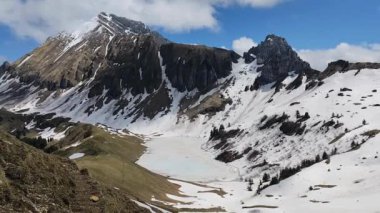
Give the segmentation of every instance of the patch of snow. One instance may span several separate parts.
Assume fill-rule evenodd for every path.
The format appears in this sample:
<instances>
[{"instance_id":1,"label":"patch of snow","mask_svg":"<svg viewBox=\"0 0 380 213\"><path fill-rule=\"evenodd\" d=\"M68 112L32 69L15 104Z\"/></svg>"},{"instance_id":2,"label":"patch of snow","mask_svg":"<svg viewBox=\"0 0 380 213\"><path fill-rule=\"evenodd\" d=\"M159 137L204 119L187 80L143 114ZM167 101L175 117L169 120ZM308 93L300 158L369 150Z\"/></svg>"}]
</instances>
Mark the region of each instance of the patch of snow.
<instances>
[{"instance_id":1,"label":"patch of snow","mask_svg":"<svg viewBox=\"0 0 380 213\"><path fill-rule=\"evenodd\" d=\"M207 185L186 182L175 180L170 180L170 182L174 183L180 186L180 191L183 196L176 196L167 194L168 197L179 202L174 203L174 207L179 208L208 209L221 207L223 209L227 212L238 212L245 213L250 211L242 209L244 199L247 199L252 197L253 192L247 190L247 186L245 182L237 181L217 182L207 183Z\"/></svg>"},{"instance_id":2,"label":"patch of snow","mask_svg":"<svg viewBox=\"0 0 380 213\"><path fill-rule=\"evenodd\" d=\"M85 37L98 26L99 26L99 19L96 17L91 20L92 21L86 22L79 28L72 33L68 35L65 35L68 37L69 41L64 48L57 58L56 58L54 62L58 61L66 52L77 45L82 42ZM86 44L86 42L79 47L75 50L81 49L80 48Z\"/></svg>"},{"instance_id":3,"label":"patch of snow","mask_svg":"<svg viewBox=\"0 0 380 213\"><path fill-rule=\"evenodd\" d=\"M139 70L140 80L143 80L142 68L140 66Z\"/></svg>"},{"instance_id":4,"label":"patch of snow","mask_svg":"<svg viewBox=\"0 0 380 213\"><path fill-rule=\"evenodd\" d=\"M58 141L64 138L65 136L65 132L68 130L66 129L65 131L61 132L57 133L55 132L55 128L47 128L45 129L41 132L39 134L40 137L45 139L49 139L51 138Z\"/></svg>"},{"instance_id":5,"label":"patch of snow","mask_svg":"<svg viewBox=\"0 0 380 213\"><path fill-rule=\"evenodd\" d=\"M157 212L153 209L156 209L163 213L169 213L169 211L163 209L152 205L150 204L143 203L133 199L130 200L132 201L137 204L137 205L141 207L149 210L150 212L155 213Z\"/></svg>"},{"instance_id":6,"label":"patch of snow","mask_svg":"<svg viewBox=\"0 0 380 213\"><path fill-rule=\"evenodd\" d=\"M26 62L33 56L33 54L31 55L26 57L22 62L17 65L17 68L20 67Z\"/></svg>"},{"instance_id":7,"label":"patch of snow","mask_svg":"<svg viewBox=\"0 0 380 213\"><path fill-rule=\"evenodd\" d=\"M105 55L106 57L108 55L109 47L110 44L115 36L114 33L113 35L109 37L109 41L106 46Z\"/></svg>"},{"instance_id":8,"label":"patch of snow","mask_svg":"<svg viewBox=\"0 0 380 213\"><path fill-rule=\"evenodd\" d=\"M34 128L36 124L36 122L32 120L32 121L25 125L25 128L29 130Z\"/></svg>"},{"instance_id":9,"label":"patch of snow","mask_svg":"<svg viewBox=\"0 0 380 213\"><path fill-rule=\"evenodd\" d=\"M73 160L81 158L85 156L85 154L83 153L75 153L69 156L70 161L71 160Z\"/></svg>"}]
</instances>

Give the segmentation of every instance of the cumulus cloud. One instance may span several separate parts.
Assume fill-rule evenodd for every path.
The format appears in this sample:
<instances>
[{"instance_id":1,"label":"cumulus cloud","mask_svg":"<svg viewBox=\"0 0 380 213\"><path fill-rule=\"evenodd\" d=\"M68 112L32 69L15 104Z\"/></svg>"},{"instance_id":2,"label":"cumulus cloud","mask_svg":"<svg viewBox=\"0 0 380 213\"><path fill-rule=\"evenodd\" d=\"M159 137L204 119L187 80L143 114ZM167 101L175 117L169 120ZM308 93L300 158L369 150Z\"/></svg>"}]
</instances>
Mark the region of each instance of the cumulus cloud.
<instances>
[{"instance_id":1,"label":"cumulus cloud","mask_svg":"<svg viewBox=\"0 0 380 213\"><path fill-rule=\"evenodd\" d=\"M47 37L55 34L60 31L72 31L79 25L95 16L99 13L103 11L141 21L149 25L163 28L168 31L181 32L196 29L218 29L218 22L215 16L216 10L222 6L229 7L227 6L238 5L256 7L273 7L284 0L179 0L79 0L1 0L0 15L0 23L9 26L18 36L35 38L38 41L42 41Z\"/></svg>"},{"instance_id":2,"label":"cumulus cloud","mask_svg":"<svg viewBox=\"0 0 380 213\"><path fill-rule=\"evenodd\" d=\"M248 50L254 46L257 46L257 43L250 38L246 37L242 37L238 39L237 39L232 42L232 49L236 52L241 55L243 55L243 53L248 51Z\"/></svg>"},{"instance_id":3,"label":"cumulus cloud","mask_svg":"<svg viewBox=\"0 0 380 213\"><path fill-rule=\"evenodd\" d=\"M319 70L324 70L327 66L328 63L341 59L346 60L352 62L380 62L380 44L358 45L353 45L346 43L342 43L333 48L329 49L315 50L299 50L298 52L301 58L306 61L310 63L313 68Z\"/></svg>"}]
</instances>

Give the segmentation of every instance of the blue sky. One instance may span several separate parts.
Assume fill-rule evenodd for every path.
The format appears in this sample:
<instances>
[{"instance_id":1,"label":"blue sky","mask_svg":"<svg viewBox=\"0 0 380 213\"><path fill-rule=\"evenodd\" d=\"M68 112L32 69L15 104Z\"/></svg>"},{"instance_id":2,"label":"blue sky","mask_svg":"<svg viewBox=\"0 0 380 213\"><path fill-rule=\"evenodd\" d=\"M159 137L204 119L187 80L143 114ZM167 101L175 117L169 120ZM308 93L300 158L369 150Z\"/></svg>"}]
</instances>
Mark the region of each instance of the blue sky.
<instances>
[{"instance_id":1,"label":"blue sky","mask_svg":"<svg viewBox=\"0 0 380 213\"><path fill-rule=\"evenodd\" d=\"M194 11L190 11L194 17L194 23L182 17L179 10L178 14L173 13L173 19L178 18L179 22L172 23L167 21L154 22L154 11L151 19L147 18L147 23L159 31L166 37L175 42L203 44L211 46L232 48L232 41L244 36L252 39L256 42L263 40L267 34L273 33L285 37L295 49L320 50L334 49L343 42L348 44L373 49L367 45L380 44L380 1L376 0L283 0L268 0L280 3L267 7L237 3L224 4L208 3L207 7L199 4L199 8L209 8L203 12L198 13L196 5ZM11 60L15 60L36 47L49 35L65 29L56 29L60 26L51 27L46 29L31 21L28 26L28 16L22 17L27 20L0 16L0 56ZM29 16L38 16L38 20L43 25L49 26L49 23L44 23L44 19L48 20L56 14L40 14L46 12L46 8L42 10L36 7L36 0L5 0L0 5L15 10L21 9L36 10L35 14L28 12ZM85 13L94 16L98 13L95 8ZM12 5L11 1L19 1L19 5ZM207 22L204 27L201 23L202 18ZM43 32L35 33L33 27ZM25 1L35 4L24 5ZM263 0L250 0L255 3ZM43 2L52 0L39 0ZM133 16L139 18L139 14ZM158 13L160 16L167 15ZM182 7L189 7L187 4ZM12 13L15 17L17 13Z\"/></svg>"},{"instance_id":2,"label":"blue sky","mask_svg":"<svg viewBox=\"0 0 380 213\"><path fill-rule=\"evenodd\" d=\"M171 39L175 41L197 43L201 43L215 46L230 45L231 41L242 36L247 36L252 38L256 41L262 41L268 33L274 33L285 37L295 48L302 49L321 49L334 47L341 42L345 42L353 44L374 43L380 43L380 1L376 0L367 0L363 1L357 0L295 0L270 8L261 8L257 9L253 8L236 6L228 8L221 8L218 13L217 16L221 24L221 30L214 33L209 30L202 30L194 31L188 34L165 34Z\"/></svg>"}]
</instances>

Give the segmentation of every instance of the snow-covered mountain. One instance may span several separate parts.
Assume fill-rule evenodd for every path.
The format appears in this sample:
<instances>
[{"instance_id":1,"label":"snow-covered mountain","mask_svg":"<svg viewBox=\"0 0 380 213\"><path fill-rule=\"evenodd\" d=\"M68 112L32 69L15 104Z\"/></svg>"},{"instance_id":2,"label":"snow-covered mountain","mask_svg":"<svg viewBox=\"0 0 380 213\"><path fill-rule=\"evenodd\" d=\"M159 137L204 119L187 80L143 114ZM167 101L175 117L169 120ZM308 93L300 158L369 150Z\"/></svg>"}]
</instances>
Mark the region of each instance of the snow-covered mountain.
<instances>
[{"instance_id":1,"label":"snow-covered mountain","mask_svg":"<svg viewBox=\"0 0 380 213\"><path fill-rule=\"evenodd\" d=\"M141 23L105 13L101 14L72 34L63 33L48 39L43 45L14 63L1 65L0 105L12 111L27 113L53 113L78 121L103 124L116 129L124 129L148 137L178 137L197 138L201 147L215 158L239 170L239 177L244 179L255 178L255 187L261 191L269 185L270 179L258 184L265 174L282 179L294 174L303 168L327 159L331 156L355 150L376 136L380 127L380 63L351 63L344 61L331 62L325 71L312 70L307 62L301 60L285 39L274 35L267 36L263 42L250 50L242 57L230 50L201 46L172 43Z\"/></svg>"}]
</instances>

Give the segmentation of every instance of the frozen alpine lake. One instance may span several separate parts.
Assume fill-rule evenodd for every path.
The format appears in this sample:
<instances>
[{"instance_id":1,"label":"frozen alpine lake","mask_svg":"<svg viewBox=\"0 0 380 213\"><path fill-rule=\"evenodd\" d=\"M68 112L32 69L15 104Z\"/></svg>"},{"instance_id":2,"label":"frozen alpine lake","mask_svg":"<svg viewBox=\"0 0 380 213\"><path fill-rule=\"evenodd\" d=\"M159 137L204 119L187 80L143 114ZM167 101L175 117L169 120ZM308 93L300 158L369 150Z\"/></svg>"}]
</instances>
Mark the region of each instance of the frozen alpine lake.
<instances>
[{"instance_id":1,"label":"frozen alpine lake","mask_svg":"<svg viewBox=\"0 0 380 213\"><path fill-rule=\"evenodd\" d=\"M237 179L239 178L239 173L238 169L218 161L214 159L211 153L202 150L200 138L186 137L162 137L158 138L153 138L145 142L148 151L139 159L138 164L154 172L173 178L189 181L211 182L218 181L225 181Z\"/></svg>"}]
</instances>

